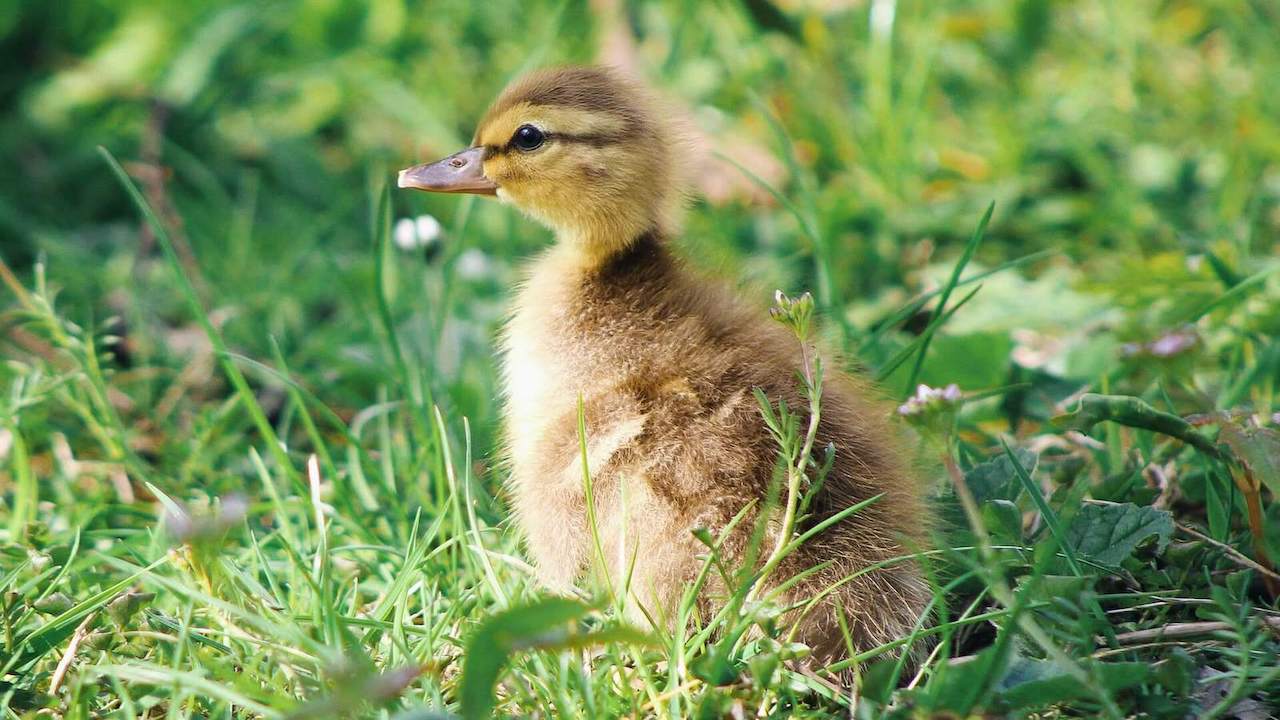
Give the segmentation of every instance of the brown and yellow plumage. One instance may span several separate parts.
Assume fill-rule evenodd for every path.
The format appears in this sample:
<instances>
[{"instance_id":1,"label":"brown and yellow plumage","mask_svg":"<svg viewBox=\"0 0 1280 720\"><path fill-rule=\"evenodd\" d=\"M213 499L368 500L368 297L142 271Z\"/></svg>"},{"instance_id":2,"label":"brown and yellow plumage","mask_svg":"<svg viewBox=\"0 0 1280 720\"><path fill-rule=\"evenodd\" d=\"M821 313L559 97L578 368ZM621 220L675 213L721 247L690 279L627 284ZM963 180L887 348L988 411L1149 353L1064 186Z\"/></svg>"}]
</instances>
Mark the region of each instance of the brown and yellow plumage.
<instances>
[{"instance_id":1,"label":"brown and yellow plumage","mask_svg":"<svg viewBox=\"0 0 1280 720\"><path fill-rule=\"evenodd\" d=\"M789 332L720 286L685 268L667 246L680 200L683 149L657 104L635 85L602 68L569 68L536 73L510 86L487 112L475 136L475 147L438 163L405 170L400 184L432 190L493 193L555 229L557 244L530 263L503 337L506 430L515 516L542 580L552 587L569 588L593 565L579 436L579 401L586 421L586 461L593 483L598 529L611 582L626 591L635 615L670 623L674 604L700 569L706 549L690 532L700 526L717 533L746 506L759 507L773 476L778 453L753 394L755 388L795 409L808 406L796 378L803 362L801 348ZM931 594L914 562L887 562L919 549L927 537L926 503L882 406L858 379L827 370L817 447L834 446L835 463L812 507L814 522L877 494L883 498L818 535L799 549L776 576L780 581L817 565L822 568L788 589L783 600L798 603L837 586L800 622L798 637L822 659L838 658L845 649L836 614L843 609L858 650L906 635L921 617ZM723 549L730 560L742 560L749 530L729 536ZM706 608L724 588L712 588Z\"/></svg>"}]
</instances>

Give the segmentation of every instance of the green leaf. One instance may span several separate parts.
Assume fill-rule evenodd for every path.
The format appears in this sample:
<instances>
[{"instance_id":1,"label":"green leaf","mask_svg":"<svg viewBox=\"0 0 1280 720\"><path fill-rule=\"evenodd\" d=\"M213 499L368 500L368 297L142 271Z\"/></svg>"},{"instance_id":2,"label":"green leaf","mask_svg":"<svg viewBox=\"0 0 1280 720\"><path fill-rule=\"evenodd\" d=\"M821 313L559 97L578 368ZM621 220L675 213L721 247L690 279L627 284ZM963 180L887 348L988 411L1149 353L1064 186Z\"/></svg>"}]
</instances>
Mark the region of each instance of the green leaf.
<instances>
[{"instance_id":1,"label":"green leaf","mask_svg":"<svg viewBox=\"0 0 1280 720\"><path fill-rule=\"evenodd\" d=\"M473 719L489 717L494 704L493 689L502 670L514 650L562 640L568 636L567 624L585 615L590 609L578 601L561 598L550 598L530 605L508 609L489 618L483 622L467 644L461 684L461 707L463 717Z\"/></svg>"},{"instance_id":2,"label":"green leaf","mask_svg":"<svg viewBox=\"0 0 1280 720\"><path fill-rule=\"evenodd\" d=\"M895 689L894 681L897 662L893 659L881 659L870 664L861 671L859 688L863 696L878 703L885 704L889 702Z\"/></svg>"},{"instance_id":3,"label":"green leaf","mask_svg":"<svg viewBox=\"0 0 1280 720\"><path fill-rule=\"evenodd\" d=\"M75 603L72 599L63 593L59 592L55 592L34 603L33 606L38 612L45 614L59 614L67 611L74 607Z\"/></svg>"},{"instance_id":4,"label":"green leaf","mask_svg":"<svg viewBox=\"0 0 1280 720\"><path fill-rule=\"evenodd\" d=\"M81 601L77 605L42 624L16 644L22 650L9 656L0 667L0 673L23 669L57 647L64 640L72 635L76 627L85 616L100 609L134 584L137 578L167 562L169 557L165 556L145 567Z\"/></svg>"},{"instance_id":5,"label":"green leaf","mask_svg":"<svg viewBox=\"0 0 1280 720\"><path fill-rule=\"evenodd\" d=\"M1254 478L1268 487L1273 494L1280 495L1280 433L1270 428L1260 427L1243 427L1234 423L1224 423L1221 427L1220 438L1251 472Z\"/></svg>"},{"instance_id":6,"label":"green leaf","mask_svg":"<svg viewBox=\"0 0 1280 720\"><path fill-rule=\"evenodd\" d=\"M993 459L975 466L965 473L965 482L989 525L993 529L1013 531L1016 526L1015 537L1022 538L1021 511L1015 506L1023 490L1010 457L1003 454ZM938 513L948 530L949 542L959 545L967 545L975 541L955 492L946 492L938 498ZM1033 472L1038 462L1038 454L1020 448L1012 451L1018 462L1028 473ZM994 503L1000 507L990 507Z\"/></svg>"},{"instance_id":7,"label":"green leaf","mask_svg":"<svg viewBox=\"0 0 1280 720\"><path fill-rule=\"evenodd\" d=\"M1191 430L1191 426L1183 418L1158 410L1139 398L1130 396L1118 396L1087 393L1081 397L1077 409L1069 413L1055 417L1052 421L1059 427L1087 432L1098 423L1109 419L1129 426L1146 428L1174 436L1178 436Z\"/></svg>"},{"instance_id":8,"label":"green leaf","mask_svg":"<svg viewBox=\"0 0 1280 720\"><path fill-rule=\"evenodd\" d=\"M1021 461L1012 462L1014 457L1010 448L1002 439L1001 444L1010 460L1010 464L1023 487L1031 498L1061 549L1073 574L1077 575L1081 574L1072 544L1066 540L1056 513L1048 505L1040 489L1032 480L1029 473L1021 466Z\"/></svg>"},{"instance_id":9,"label":"green leaf","mask_svg":"<svg viewBox=\"0 0 1280 720\"><path fill-rule=\"evenodd\" d=\"M1241 281L1212 300L1197 308L1182 319L1180 324L1191 324L1218 308L1231 306L1244 298L1256 289L1264 286L1268 277L1276 271L1280 270L1280 266L1271 266Z\"/></svg>"},{"instance_id":10,"label":"green leaf","mask_svg":"<svg viewBox=\"0 0 1280 720\"><path fill-rule=\"evenodd\" d=\"M578 633L570 624L586 615L592 609L583 603L565 598L549 598L528 605L509 608L485 620L471 638L466 647L460 693L462 717L472 720L490 717L494 706L494 688L511 655L518 650L579 648L613 642L640 644L652 644L651 637L630 628L612 628L590 633Z\"/></svg>"},{"instance_id":11,"label":"green leaf","mask_svg":"<svg viewBox=\"0 0 1280 720\"><path fill-rule=\"evenodd\" d=\"M1164 659L1164 662L1158 663L1154 671L1154 680L1175 694L1185 696L1191 694L1194 688L1194 679L1198 666L1196 659L1182 647L1174 647Z\"/></svg>"},{"instance_id":12,"label":"green leaf","mask_svg":"<svg viewBox=\"0 0 1280 720\"><path fill-rule=\"evenodd\" d=\"M902 394L907 397L914 388L924 361L927 356L930 342L939 328L944 324L949 315L946 314L947 304L951 294L959 281L965 267L972 257L983 237L994 210L995 202L991 201L978 225L955 265L929 323L920 336L920 345Z\"/></svg>"},{"instance_id":13,"label":"green leaf","mask_svg":"<svg viewBox=\"0 0 1280 720\"><path fill-rule=\"evenodd\" d=\"M1021 511L1013 502L999 498L988 501L982 508L983 519L988 528L996 535L997 539L1017 544L1023 540Z\"/></svg>"},{"instance_id":14,"label":"green leaf","mask_svg":"<svg viewBox=\"0 0 1280 720\"><path fill-rule=\"evenodd\" d=\"M1008 455L1002 455L990 461L975 466L965 474L965 480L976 501L980 504L995 499L1000 499L1012 502L1017 500L1021 491L1021 484L1013 463ZM1033 473L1038 463L1038 455L1030 450L1019 448L1011 452L1029 477Z\"/></svg>"},{"instance_id":15,"label":"green leaf","mask_svg":"<svg viewBox=\"0 0 1280 720\"><path fill-rule=\"evenodd\" d=\"M996 688L997 697L1006 710L1021 709L1046 706L1075 699L1093 696L1095 692L1070 675L1057 662L1022 658L1017 658L1011 664ZM1150 665L1142 662L1101 663L1092 673L1108 691L1113 692L1145 682L1150 674Z\"/></svg>"},{"instance_id":16,"label":"green leaf","mask_svg":"<svg viewBox=\"0 0 1280 720\"><path fill-rule=\"evenodd\" d=\"M1170 513L1150 507L1141 507L1131 503L1119 504L1087 504L1081 508L1066 531L1066 542L1070 543L1078 554L1100 565L1115 568L1142 543L1153 536L1157 538L1158 547L1161 551L1168 543L1173 531L1173 521Z\"/></svg>"},{"instance_id":17,"label":"green leaf","mask_svg":"<svg viewBox=\"0 0 1280 720\"><path fill-rule=\"evenodd\" d=\"M252 30L257 20L255 9L250 3L228 8L220 12L198 30L184 49L173 58L164 81L160 83L158 95L170 104L180 107L189 103L207 86L214 73L219 57Z\"/></svg>"},{"instance_id":18,"label":"green leaf","mask_svg":"<svg viewBox=\"0 0 1280 720\"><path fill-rule=\"evenodd\" d=\"M235 365L219 330L215 327L181 261L166 227L148 201L113 155L105 147L99 146L98 151L132 200L154 235L192 316L204 332L224 372L250 416L262 439L283 471L290 477L296 489L305 494L309 490L290 460L286 447L277 436L274 428L241 370Z\"/></svg>"},{"instance_id":19,"label":"green leaf","mask_svg":"<svg viewBox=\"0 0 1280 720\"><path fill-rule=\"evenodd\" d=\"M140 608L154 600L155 593L146 593L130 591L121 595L107 604L106 609L107 614L119 628L124 629L129 625L129 621Z\"/></svg>"},{"instance_id":20,"label":"green leaf","mask_svg":"<svg viewBox=\"0 0 1280 720\"><path fill-rule=\"evenodd\" d=\"M1037 577L1027 576L1018 579L1017 585L1020 589L1030 584L1034 584L1033 589L1036 597L1046 599L1057 597L1063 597L1076 598L1091 590L1096 578L1088 576L1044 574Z\"/></svg>"},{"instance_id":21,"label":"green leaf","mask_svg":"<svg viewBox=\"0 0 1280 720\"><path fill-rule=\"evenodd\" d=\"M1009 357L1015 345L1008 332L998 331L986 331L965 334L947 335L935 335L932 344L932 352L923 363L918 382L940 388L952 382L966 389L995 387L1003 383L1008 376Z\"/></svg>"},{"instance_id":22,"label":"green leaf","mask_svg":"<svg viewBox=\"0 0 1280 720\"><path fill-rule=\"evenodd\" d=\"M923 709L953 713L959 717L966 717L974 707L986 704L990 696L989 690L997 678L1004 675L1009 653L997 651L997 647L988 647L961 662L952 662L943 666L943 671L930 681L925 692L918 700Z\"/></svg>"}]
</instances>

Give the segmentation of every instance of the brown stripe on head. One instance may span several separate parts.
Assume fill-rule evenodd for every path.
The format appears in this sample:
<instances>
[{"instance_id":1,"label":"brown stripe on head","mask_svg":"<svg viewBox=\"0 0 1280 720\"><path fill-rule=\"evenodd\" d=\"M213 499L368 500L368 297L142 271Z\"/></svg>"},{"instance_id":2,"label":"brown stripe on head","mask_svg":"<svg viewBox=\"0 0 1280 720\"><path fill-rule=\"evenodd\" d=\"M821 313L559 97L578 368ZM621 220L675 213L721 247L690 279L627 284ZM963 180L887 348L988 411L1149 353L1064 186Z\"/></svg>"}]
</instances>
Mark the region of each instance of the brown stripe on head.
<instances>
[{"instance_id":1,"label":"brown stripe on head","mask_svg":"<svg viewBox=\"0 0 1280 720\"><path fill-rule=\"evenodd\" d=\"M623 249L642 234L656 230L662 235L673 228L683 198L685 145L678 125L647 90L613 70L597 67L572 67L538 71L516 81L494 102L477 129L474 145L483 147L484 176L497 186L497 195L554 228L561 239L597 261Z\"/></svg>"},{"instance_id":2,"label":"brown stripe on head","mask_svg":"<svg viewBox=\"0 0 1280 720\"><path fill-rule=\"evenodd\" d=\"M634 137L652 135L655 131L648 92L616 71L602 67L566 67L536 71L521 78L508 87L491 106L476 130L476 144L491 146L503 145L518 124L537 117L553 131L568 135L581 135L599 138L624 134Z\"/></svg>"}]
</instances>

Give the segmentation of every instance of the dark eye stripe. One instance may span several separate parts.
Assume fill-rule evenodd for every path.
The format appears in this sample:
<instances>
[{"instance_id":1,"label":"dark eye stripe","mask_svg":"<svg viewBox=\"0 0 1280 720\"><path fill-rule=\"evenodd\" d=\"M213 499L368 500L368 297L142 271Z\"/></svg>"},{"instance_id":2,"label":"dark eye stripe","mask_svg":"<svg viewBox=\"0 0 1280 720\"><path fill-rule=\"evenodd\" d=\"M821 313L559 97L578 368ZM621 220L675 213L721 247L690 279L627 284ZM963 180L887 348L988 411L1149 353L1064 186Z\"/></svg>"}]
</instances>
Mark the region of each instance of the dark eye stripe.
<instances>
[{"instance_id":1,"label":"dark eye stripe","mask_svg":"<svg viewBox=\"0 0 1280 720\"><path fill-rule=\"evenodd\" d=\"M623 133L587 133L577 134L544 132L545 141L556 141L570 143L586 144L595 147L602 147L622 142L627 136ZM488 159L500 155L504 155L517 149L512 140L502 145L485 145L484 159Z\"/></svg>"}]
</instances>

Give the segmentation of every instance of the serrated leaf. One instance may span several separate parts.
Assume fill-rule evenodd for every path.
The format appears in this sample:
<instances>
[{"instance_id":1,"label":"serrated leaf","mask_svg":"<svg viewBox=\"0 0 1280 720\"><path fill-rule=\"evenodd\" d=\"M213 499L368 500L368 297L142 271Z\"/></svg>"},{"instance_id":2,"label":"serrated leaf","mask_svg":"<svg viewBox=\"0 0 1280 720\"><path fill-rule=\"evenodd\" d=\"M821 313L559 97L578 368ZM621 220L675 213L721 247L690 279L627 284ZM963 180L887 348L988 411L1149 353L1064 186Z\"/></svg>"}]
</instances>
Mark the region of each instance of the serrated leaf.
<instances>
[{"instance_id":1,"label":"serrated leaf","mask_svg":"<svg viewBox=\"0 0 1280 720\"><path fill-rule=\"evenodd\" d=\"M1017 474L1012 462L1007 455L1001 455L992 460L975 466L965 474L965 481L975 500L980 504L995 499L1016 501L1021 490ZM1019 448L1012 451L1028 475L1033 474L1038 462L1038 455L1030 450Z\"/></svg>"},{"instance_id":2,"label":"serrated leaf","mask_svg":"<svg viewBox=\"0 0 1280 720\"><path fill-rule=\"evenodd\" d=\"M1117 567L1142 543L1152 537L1157 537L1158 549L1162 550L1168 543L1173 531L1173 521L1170 513L1155 508L1126 504L1088 504L1082 507L1072 521L1066 532L1066 539L1079 555L1101 565L1111 568Z\"/></svg>"},{"instance_id":3,"label":"serrated leaf","mask_svg":"<svg viewBox=\"0 0 1280 720\"><path fill-rule=\"evenodd\" d=\"M991 460L977 465L965 472L965 483L985 517L990 512L1001 516L1000 524L1002 528L1009 517L1007 508L987 509L989 504L997 500L1015 504L1022 492L1022 487L1012 461L1007 454L1002 454ZM944 493L938 499L937 512L944 522L952 544L965 545L975 542L961 506L957 497L953 491ZM1019 447L1012 452L1028 474L1035 470L1038 460L1038 454ZM1017 536L1021 536L1021 520L1019 516ZM988 522L994 522L994 518L987 517Z\"/></svg>"}]
</instances>

